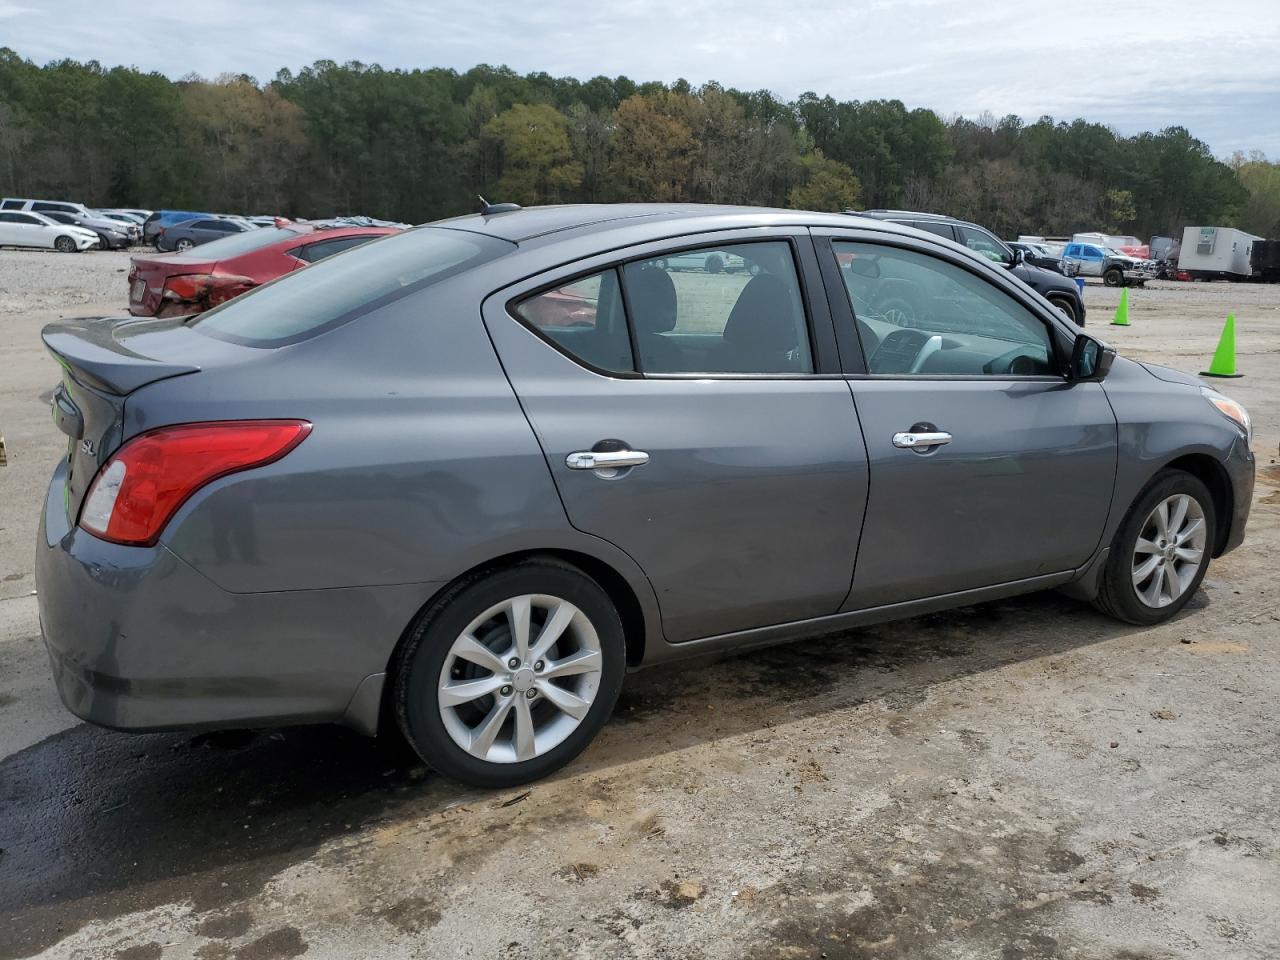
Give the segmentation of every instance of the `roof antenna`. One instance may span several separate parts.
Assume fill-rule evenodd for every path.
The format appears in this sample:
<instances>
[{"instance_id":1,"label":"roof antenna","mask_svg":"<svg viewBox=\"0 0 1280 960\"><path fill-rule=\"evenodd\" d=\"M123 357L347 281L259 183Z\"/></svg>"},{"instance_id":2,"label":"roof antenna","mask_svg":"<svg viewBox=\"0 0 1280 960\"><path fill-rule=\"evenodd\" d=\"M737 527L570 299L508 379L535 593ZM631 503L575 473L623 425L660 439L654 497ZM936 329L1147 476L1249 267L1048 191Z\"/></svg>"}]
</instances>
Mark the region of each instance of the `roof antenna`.
<instances>
[{"instance_id":1,"label":"roof antenna","mask_svg":"<svg viewBox=\"0 0 1280 960\"><path fill-rule=\"evenodd\" d=\"M509 202L503 203L491 203L482 196L476 195L482 206L479 212L483 216L488 216L522 209L519 204Z\"/></svg>"}]
</instances>

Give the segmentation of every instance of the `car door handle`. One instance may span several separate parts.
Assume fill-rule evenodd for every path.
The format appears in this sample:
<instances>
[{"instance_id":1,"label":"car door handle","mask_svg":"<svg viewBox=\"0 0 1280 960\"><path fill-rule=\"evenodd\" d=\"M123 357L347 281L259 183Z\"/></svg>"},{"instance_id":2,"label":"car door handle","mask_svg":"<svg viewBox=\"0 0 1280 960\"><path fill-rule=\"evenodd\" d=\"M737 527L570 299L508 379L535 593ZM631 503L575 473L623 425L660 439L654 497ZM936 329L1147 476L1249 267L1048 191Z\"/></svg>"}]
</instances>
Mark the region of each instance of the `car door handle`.
<instances>
[{"instance_id":1,"label":"car door handle","mask_svg":"<svg viewBox=\"0 0 1280 960\"><path fill-rule=\"evenodd\" d=\"M649 463L649 453L627 449L616 451L587 451L571 453L566 457L566 464L570 469L581 470L607 470L640 466Z\"/></svg>"},{"instance_id":2,"label":"car door handle","mask_svg":"<svg viewBox=\"0 0 1280 960\"><path fill-rule=\"evenodd\" d=\"M933 447L950 443L953 439L951 434L943 431L933 432L903 432L895 433L892 437L892 442L895 447L910 449L917 449Z\"/></svg>"}]
</instances>

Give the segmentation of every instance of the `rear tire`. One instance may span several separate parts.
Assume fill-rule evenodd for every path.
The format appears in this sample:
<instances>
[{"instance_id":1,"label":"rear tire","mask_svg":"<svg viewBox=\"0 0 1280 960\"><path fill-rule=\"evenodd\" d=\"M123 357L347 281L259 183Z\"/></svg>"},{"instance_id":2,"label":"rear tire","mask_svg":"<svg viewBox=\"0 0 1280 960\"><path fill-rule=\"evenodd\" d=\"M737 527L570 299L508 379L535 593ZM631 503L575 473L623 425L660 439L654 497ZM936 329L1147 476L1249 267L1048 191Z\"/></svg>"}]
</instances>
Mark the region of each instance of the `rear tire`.
<instances>
[{"instance_id":1,"label":"rear tire","mask_svg":"<svg viewBox=\"0 0 1280 960\"><path fill-rule=\"evenodd\" d=\"M1094 604L1102 612L1127 623L1143 625L1160 624L1173 618L1197 592L1207 570L1215 540L1217 520L1210 491L1198 478L1179 470L1164 470L1151 481L1131 506L1114 538ZM1161 532L1155 513L1163 506L1167 506L1167 534ZM1179 533L1193 524L1198 514L1202 525L1183 538ZM1143 571L1147 564L1155 564L1145 577ZM1179 518L1178 509L1185 503L1186 512ZM1177 593L1167 586L1175 583ZM1198 548L1198 559L1191 561Z\"/></svg>"},{"instance_id":2,"label":"rear tire","mask_svg":"<svg viewBox=\"0 0 1280 960\"><path fill-rule=\"evenodd\" d=\"M419 619L395 661L394 705L399 727L414 750L429 765L452 779L477 787L500 788L526 783L548 775L578 757L607 721L619 695L625 671L625 640L619 615L607 592L578 569L549 558L477 574L449 588ZM518 609L524 609L526 653L519 652ZM557 636L551 647L539 650L540 638Z\"/></svg>"},{"instance_id":3,"label":"rear tire","mask_svg":"<svg viewBox=\"0 0 1280 960\"><path fill-rule=\"evenodd\" d=\"M194 245L191 240L184 238L178 240L175 246L176 251L180 253L184 253L192 249Z\"/></svg>"}]
</instances>

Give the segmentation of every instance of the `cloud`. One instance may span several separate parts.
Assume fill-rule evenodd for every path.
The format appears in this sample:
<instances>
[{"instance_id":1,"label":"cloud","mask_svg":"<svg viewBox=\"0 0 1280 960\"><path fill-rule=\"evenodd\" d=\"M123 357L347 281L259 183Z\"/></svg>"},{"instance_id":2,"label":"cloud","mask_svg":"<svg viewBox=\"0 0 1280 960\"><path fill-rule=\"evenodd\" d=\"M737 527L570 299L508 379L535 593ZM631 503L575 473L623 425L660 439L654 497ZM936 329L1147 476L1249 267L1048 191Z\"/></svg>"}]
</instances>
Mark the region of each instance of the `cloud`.
<instances>
[{"instance_id":1,"label":"cloud","mask_svg":"<svg viewBox=\"0 0 1280 960\"><path fill-rule=\"evenodd\" d=\"M768 88L789 99L808 89L842 99L894 98L949 114L1014 113L1033 120L1043 114L1112 123L1126 134L1180 123L1208 142L1218 154L1254 147L1280 154L1276 104L1280 89L1280 27L1273 0L1221 0L1207 17L1203 0L1164 0L1157 13L1140 3L1100 10L1039 3L977 7L969 0L870 0L835 5L828 0L741 0L713 5L676 0L625 0L608 4L575 0L492 0L485 4L444 3L439 0L280 0L219 0L177 5L64 0L53 15L0 0L6 44L38 62L64 57L130 64L168 74L243 72L265 81L281 67L298 68L319 59L352 60L404 68L442 66L464 70L478 62L577 77L626 74L634 79L713 81L748 89Z\"/></svg>"}]
</instances>

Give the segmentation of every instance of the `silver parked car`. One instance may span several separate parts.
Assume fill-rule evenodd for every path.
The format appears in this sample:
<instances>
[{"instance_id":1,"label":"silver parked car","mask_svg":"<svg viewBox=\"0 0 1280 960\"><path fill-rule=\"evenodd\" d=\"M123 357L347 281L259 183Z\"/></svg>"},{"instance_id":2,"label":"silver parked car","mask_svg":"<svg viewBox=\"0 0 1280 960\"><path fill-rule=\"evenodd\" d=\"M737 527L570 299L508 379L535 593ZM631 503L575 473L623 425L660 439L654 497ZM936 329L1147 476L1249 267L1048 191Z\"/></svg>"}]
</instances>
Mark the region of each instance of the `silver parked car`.
<instances>
[{"instance_id":1,"label":"silver parked car","mask_svg":"<svg viewBox=\"0 0 1280 960\"><path fill-rule=\"evenodd\" d=\"M193 318L69 320L47 326L43 338L64 369L52 409L69 447L54 471L40 528L37 567L41 620L61 698L79 717L122 730L336 721L370 734L399 730L427 762L461 781L498 787L546 775L579 754L608 719L628 669L1059 586L1129 623L1156 624L1176 614L1196 591L1211 560L1242 542L1255 474L1248 414L1186 373L1117 357L1004 268L940 236L868 218L746 208L626 205L520 209L430 224L339 254ZM882 306L907 296L918 306L909 315Z\"/></svg>"}]
</instances>

